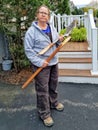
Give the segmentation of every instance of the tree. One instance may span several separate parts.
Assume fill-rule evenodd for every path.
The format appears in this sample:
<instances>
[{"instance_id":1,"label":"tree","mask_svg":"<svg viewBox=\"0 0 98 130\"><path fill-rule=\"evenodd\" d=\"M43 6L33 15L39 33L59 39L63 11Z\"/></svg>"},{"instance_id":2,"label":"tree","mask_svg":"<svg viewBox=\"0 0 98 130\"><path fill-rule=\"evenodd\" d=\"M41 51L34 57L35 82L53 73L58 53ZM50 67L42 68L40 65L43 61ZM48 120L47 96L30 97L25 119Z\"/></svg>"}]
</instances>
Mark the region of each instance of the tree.
<instances>
[{"instance_id":1,"label":"tree","mask_svg":"<svg viewBox=\"0 0 98 130\"><path fill-rule=\"evenodd\" d=\"M31 24L34 19L35 19L35 15L37 7L43 4L45 4L50 7L50 1L46 0L1 0L0 3L0 14L2 14L2 16L0 16L0 25L3 29L4 32L7 36L9 43L9 47L11 55L12 60L13 58L15 70L18 72L19 70L25 66L29 65L29 61L27 60L25 55L24 52L23 48L23 43L24 35L26 31Z\"/></svg>"},{"instance_id":2,"label":"tree","mask_svg":"<svg viewBox=\"0 0 98 130\"><path fill-rule=\"evenodd\" d=\"M95 14L98 19L98 9L96 9L96 13Z\"/></svg>"},{"instance_id":3,"label":"tree","mask_svg":"<svg viewBox=\"0 0 98 130\"><path fill-rule=\"evenodd\" d=\"M51 10L55 11L57 8L58 13L64 14L62 13L70 14L69 3L68 5L69 0L60 0L62 1L56 0L1 0L0 3L0 14L2 14L2 18L0 15L0 24L4 29L4 34L5 32L7 36L10 44L9 45L10 50L12 58L14 62L14 66L17 72L22 68L27 65L29 64L26 59L23 48L23 43L24 35L26 31L31 24L32 22L35 18L36 9L41 5L44 4L48 6Z\"/></svg>"},{"instance_id":4,"label":"tree","mask_svg":"<svg viewBox=\"0 0 98 130\"><path fill-rule=\"evenodd\" d=\"M74 10L72 13L74 15L79 15L84 14L84 12L82 8L79 8L79 10L76 6Z\"/></svg>"},{"instance_id":5,"label":"tree","mask_svg":"<svg viewBox=\"0 0 98 130\"><path fill-rule=\"evenodd\" d=\"M57 13L64 14L65 14L69 15L70 13L69 0L60 0L59 2L58 0L57 9Z\"/></svg>"}]
</instances>

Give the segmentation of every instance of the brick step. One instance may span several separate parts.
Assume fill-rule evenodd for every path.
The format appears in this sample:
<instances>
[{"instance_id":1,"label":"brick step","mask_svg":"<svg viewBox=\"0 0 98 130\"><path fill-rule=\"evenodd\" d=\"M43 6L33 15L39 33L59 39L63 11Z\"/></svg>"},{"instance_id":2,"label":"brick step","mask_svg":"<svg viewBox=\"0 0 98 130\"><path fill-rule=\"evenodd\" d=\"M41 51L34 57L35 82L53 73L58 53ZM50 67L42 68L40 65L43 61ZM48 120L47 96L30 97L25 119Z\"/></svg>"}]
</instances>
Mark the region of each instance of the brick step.
<instances>
[{"instance_id":1,"label":"brick step","mask_svg":"<svg viewBox=\"0 0 98 130\"><path fill-rule=\"evenodd\" d=\"M66 76L64 77L69 76L70 76L79 77L77 76L82 77L98 77L98 75L91 75L91 74L90 70L84 70L70 69L59 69L59 75L60 77L64 76L62 77Z\"/></svg>"}]
</instances>

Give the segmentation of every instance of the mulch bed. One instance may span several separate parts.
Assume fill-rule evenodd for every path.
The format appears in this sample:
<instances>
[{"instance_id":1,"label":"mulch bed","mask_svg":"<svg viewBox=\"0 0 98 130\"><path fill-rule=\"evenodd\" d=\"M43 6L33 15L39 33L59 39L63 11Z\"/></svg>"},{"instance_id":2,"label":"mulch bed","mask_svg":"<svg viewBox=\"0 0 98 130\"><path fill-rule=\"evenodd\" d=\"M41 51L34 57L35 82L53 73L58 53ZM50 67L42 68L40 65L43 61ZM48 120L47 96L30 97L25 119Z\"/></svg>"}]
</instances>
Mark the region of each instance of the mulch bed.
<instances>
[{"instance_id":1,"label":"mulch bed","mask_svg":"<svg viewBox=\"0 0 98 130\"><path fill-rule=\"evenodd\" d=\"M0 81L10 84L18 85L22 85L32 74L32 69L28 68L24 68L26 69L23 69L19 72L18 73L14 70L16 69L8 70L10 71L5 71L1 70L0 73Z\"/></svg>"}]
</instances>

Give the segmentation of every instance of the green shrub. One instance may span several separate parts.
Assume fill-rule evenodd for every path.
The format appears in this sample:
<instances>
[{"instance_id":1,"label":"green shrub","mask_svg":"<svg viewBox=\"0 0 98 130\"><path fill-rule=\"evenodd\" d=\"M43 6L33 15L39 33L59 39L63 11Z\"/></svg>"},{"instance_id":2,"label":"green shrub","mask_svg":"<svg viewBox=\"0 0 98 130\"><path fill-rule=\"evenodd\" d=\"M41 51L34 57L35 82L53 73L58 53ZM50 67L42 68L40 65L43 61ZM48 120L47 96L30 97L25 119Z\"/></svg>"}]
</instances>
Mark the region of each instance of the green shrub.
<instances>
[{"instance_id":1,"label":"green shrub","mask_svg":"<svg viewBox=\"0 0 98 130\"><path fill-rule=\"evenodd\" d=\"M72 30L71 37L71 41L76 42L81 42L86 41L87 33L86 32L86 28L82 27L83 28L75 28Z\"/></svg>"},{"instance_id":2,"label":"green shrub","mask_svg":"<svg viewBox=\"0 0 98 130\"><path fill-rule=\"evenodd\" d=\"M76 42L81 42L86 41L87 34L86 29L85 27L76 27L75 29L74 27L71 33L71 41ZM61 35L65 35L64 34L66 31L66 29L62 29L59 34Z\"/></svg>"},{"instance_id":3,"label":"green shrub","mask_svg":"<svg viewBox=\"0 0 98 130\"><path fill-rule=\"evenodd\" d=\"M19 44L21 45L14 44L13 42L13 44L9 46L10 51L14 66L14 67L17 73L18 72L19 72L22 68L30 66L30 63L25 54L23 45Z\"/></svg>"},{"instance_id":4,"label":"green shrub","mask_svg":"<svg viewBox=\"0 0 98 130\"><path fill-rule=\"evenodd\" d=\"M62 29L59 34L62 35L64 35L66 31L66 27L65 29Z\"/></svg>"}]
</instances>

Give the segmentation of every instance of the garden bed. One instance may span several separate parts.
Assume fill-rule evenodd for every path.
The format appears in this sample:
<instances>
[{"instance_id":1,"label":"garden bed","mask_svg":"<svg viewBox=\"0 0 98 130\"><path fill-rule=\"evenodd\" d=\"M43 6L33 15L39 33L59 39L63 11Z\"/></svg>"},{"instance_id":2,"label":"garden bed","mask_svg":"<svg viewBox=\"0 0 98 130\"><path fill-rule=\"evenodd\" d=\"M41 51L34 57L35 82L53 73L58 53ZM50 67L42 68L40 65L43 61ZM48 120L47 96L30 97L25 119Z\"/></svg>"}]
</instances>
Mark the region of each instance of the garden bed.
<instances>
[{"instance_id":1,"label":"garden bed","mask_svg":"<svg viewBox=\"0 0 98 130\"><path fill-rule=\"evenodd\" d=\"M27 68L23 69L19 72L18 73L14 70L16 69L8 70L10 71L5 71L1 70L0 73L0 81L3 82L10 84L21 85L32 75L32 71L31 68Z\"/></svg>"}]
</instances>

